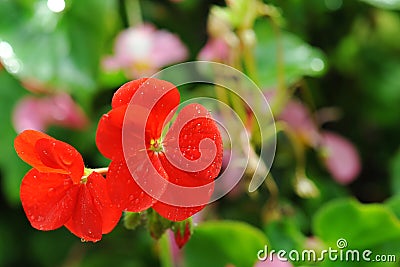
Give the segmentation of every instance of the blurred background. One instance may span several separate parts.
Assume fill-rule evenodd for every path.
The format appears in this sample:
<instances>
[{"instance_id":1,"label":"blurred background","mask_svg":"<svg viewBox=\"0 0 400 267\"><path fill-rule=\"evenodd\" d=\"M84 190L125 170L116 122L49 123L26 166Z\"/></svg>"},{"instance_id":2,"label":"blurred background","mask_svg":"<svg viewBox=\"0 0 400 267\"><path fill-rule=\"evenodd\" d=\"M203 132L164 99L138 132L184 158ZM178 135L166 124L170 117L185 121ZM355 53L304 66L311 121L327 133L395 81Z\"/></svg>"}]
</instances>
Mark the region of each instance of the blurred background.
<instances>
[{"instance_id":1,"label":"blurred background","mask_svg":"<svg viewBox=\"0 0 400 267\"><path fill-rule=\"evenodd\" d=\"M257 252L266 245L276 250L337 248L336 240L346 238L349 249L371 249L374 254L396 255L398 262L340 262L339 266L400 266L400 0L288 0L284 1L208 0L0 0L0 177L1 181L0 232L0 266L204 266L337 266L337 262L328 261L320 262L257 262ZM224 198L210 205L196 217L197 225L187 245L178 251L168 231L160 241L154 241L143 227L132 231L125 228L122 222L98 243L83 243L64 228L49 232L42 232L31 228L22 209L19 197L19 188L22 178L30 168L16 156L12 141L23 129L36 129L47 133L76 147L84 157L86 165L92 167L107 166L108 162L98 151L95 144L95 134L99 118L110 109L112 95L119 86L129 80L151 75L169 65L192 60L210 60L230 65L242 71L255 81L269 101L276 121L278 144L273 166L264 186L254 193L247 193L248 179L254 170L248 168L241 182ZM213 87L202 85L180 89L183 100L198 96L222 97ZM259 129L250 126L251 144L257 158ZM241 112L247 107L236 105L231 95L231 105L249 126L252 116Z\"/></svg>"}]
</instances>

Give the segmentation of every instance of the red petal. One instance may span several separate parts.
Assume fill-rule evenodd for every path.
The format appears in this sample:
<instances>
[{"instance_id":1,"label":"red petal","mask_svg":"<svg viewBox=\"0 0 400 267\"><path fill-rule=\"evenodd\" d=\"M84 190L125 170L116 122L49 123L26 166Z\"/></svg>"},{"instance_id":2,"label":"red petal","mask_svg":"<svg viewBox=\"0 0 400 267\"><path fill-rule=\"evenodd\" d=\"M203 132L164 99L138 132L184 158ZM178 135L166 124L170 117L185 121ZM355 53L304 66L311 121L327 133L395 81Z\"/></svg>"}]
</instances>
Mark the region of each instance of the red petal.
<instances>
[{"instance_id":1,"label":"red petal","mask_svg":"<svg viewBox=\"0 0 400 267\"><path fill-rule=\"evenodd\" d=\"M216 178L220 171L222 163L223 150L221 134L215 122L205 108L198 104L190 104L181 110L176 120L168 132L163 142L166 158L161 157L160 159L171 181L179 185L186 186L198 186L206 184Z\"/></svg>"},{"instance_id":2,"label":"red petal","mask_svg":"<svg viewBox=\"0 0 400 267\"><path fill-rule=\"evenodd\" d=\"M135 212L139 212L145 210L153 205L155 200L147 194L139 187L134 179L131 174L126 164L124 159L115 159L110 164L106 180L107 184L107 189L111 200L119 209Z\"/></svg>"},{"instance_id":3,"label":"red petal","mask_svg":"<svg viewBox=\"0 0 400 267\"><path fill-rule=\"evenodd\" d=\"M14 142L15 149L19 157L39 171L45 173L51 173L70 174L74 182L78 183L83 173L84 167L83 159L77 150L68 144L53 138L43 133L32 130L26 130L17 136Z\"/></svg>"},{"instance_id":4,"label":"red petal","mask_svg":"<svg viewBox=\"0 0 400 267\"><path fill-rule=\"evenodd\" d=\"M167 134L164 141L165 156L162 154L158 155L165 171L168 175L170 181L178 185L188 187L196 187L208 184L216 178L221 168L222 162L222 139L217 126L205 108L198 104L192 104L185 107L179 114L175 122ZM205 205L190 207L179 207L166 204L158 201L153 207L160 215L174 221L178 221L186 219L202 209ZM197 200L206 203L211 196L213 188L213 184L211 184L208 191L195 191L196 195L184 196L178 192L172 193L178 196ZM199 149L201 141L206 138L212 140L213 144L201 145L201 149ZM166 193L171 194L167 187Z\"/></svg>"},{"instance_id":5,"label":"red petal","mask_svg":"<svg viewBox=\"0 0 400 267\"><path fill-rule=\"evenodd\" d=\"M74 183L78 184L80 181L84 171L84 165L82 157L78 151L70 145L66 143L59 141L55 139L41 139L36 142L35 147L36 152L41 161L47 166L55 170L50 172L55 172L59 173L61 169L62 170L67 171L71 177ZM40 169L37 170L41 171Z\"/></svg>"},{"instance_id":6,"label":"red petal","mask_svg":"<svg viewBox=\"0 0 400 267\"><path fill-rule=\"evenodd\" d=\"M71 218L64 226L71 231L75 235L86 241L91 241L95 242L100 240L102 236L102 218L89 189L85 184L81 184L77 199L76 205Z\"/></svg>"},{"instance_id":7,"label":"red petal","mask_svg":"<svg viewBox=\"0 0 400 267\"><path fill-rule=\"evenodd\" d=\"M114 109L119 107L124 106L129 104L133 95L135 94L138 89L148 78L142 78L140 79L134 80L126 83L119 88L115 93L112 100L112 108Z\"/></svg>"},{"instance_id":8,"label":"red petal","mask_svg":"<svg viewBox=\"0 0 400 267\"><path fill-rule=\"evenodd\" d=\"M105 157L110 158L117 155L122 155L122 125L124 118L126 107L119 107L102 116L99 122L96 134L96 144L99 150Z\"/></svg>"},{"instance_id":9,"label":"red petal","mask_svg":"<svg viewBox=\"0 0 400 267\"><path fill-rule=\"evenodd\" d=\"M153 79L149 79L145 84L146 87L143 88L145 93L149 93L148 97L151 99L154 98L158 98L162 96L155 104L150 113L146 126L146 131L150 134L149 138L157 139L160 137L165 123L169 121L172 117L174 113L180 102L180 96L179 92L174 85L168 82L161 80ZM150 104L147 108L149 108L154 104Z\"/></svg>"},{"instance_id":10,"label":"red petal","mask_svg":"<svg viewBox=\"0 0 400 267\"><path fill-rule=\"evenodd\" d=\"M35 168L40 170L42 172L52 172L53 168L45 165L42 161L37 154L35 147L36 142L41 139L48 139L53 141L57 140L43 133L33 130L25 130L16 137L14 141L14 146L17 153L19 157L27 163ZM60 173L68 173L66 170Z\"/></svg>"},{"instance_id":11,"label":"red petal","mask_svg":"<svg viewBox=\"0 0 400 267\"><path fill-rule=\"evenodd\" d=\"M152 78L147 78L129 82L123 85L114 95L112 103L113 110L101 118L97 131L96 142L100 152L108 158L121 157L122 153L122 127L124 127L124 134L129 133L128 142L138 142L134 140L139 140L141 148L143 148L143 132L145 132L145 137L147 144L152 139L158 139L161 135L163 127L163 123L172 117L174 110L178 105L180 100L180 96L178 91L175 86L168 82ZM123 144L127 147L132 148L132 144Z\"/></svg>"},{"instance_id":12,"label":"red petal","mask_svg":"<svg viewBox=\"0 0 400 267\"><path fill-rule=\"evenodd\" d=\"M20 192L21 201L25 212L30 222L34 228L41 230L53 230L59 228L69 220L71 216L76 202L79 186L73 184L73 183L69 176L56 173L41 173L35 169L33 169L27 173L22 181Z\"/></svg>"},{"instance_id":13,"label":"red petal","mask_svg":"<svg viewBox=\"0 0 400 267\"><path fill-rule=\"evenodd\" d=\"M106 181L103 176L93 171L88 177L87 181L86 186L89 190L91 195L93 198L96 209L100 212L102 219L102 233L105 234L111 232L117 224L122 214L121 210L116 208L111 202L106 189Z\"/></svg>"},{"instance_id":14,"label":"red petal","mask_svg":"<svg viewBox=\"0 0 400 267\"><path fill-rule=\"evenodd\" d=\"M159 201L160 202L156 202L153 206L153 209L157 211L160 215L169 220L174 221L182 221L192 216L203 209L206 205L199 206L193 207L179 207L170 205Z\"/></svg>"}]
</instances>

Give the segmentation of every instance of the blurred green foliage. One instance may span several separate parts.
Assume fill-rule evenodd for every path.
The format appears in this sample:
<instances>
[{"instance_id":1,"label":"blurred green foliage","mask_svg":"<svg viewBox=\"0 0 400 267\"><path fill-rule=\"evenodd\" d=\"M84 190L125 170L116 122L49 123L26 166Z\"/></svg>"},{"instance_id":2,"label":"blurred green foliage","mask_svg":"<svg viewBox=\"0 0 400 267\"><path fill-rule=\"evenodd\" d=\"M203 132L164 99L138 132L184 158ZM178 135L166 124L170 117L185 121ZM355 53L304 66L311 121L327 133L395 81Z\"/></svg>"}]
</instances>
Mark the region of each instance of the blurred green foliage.
<instances>
[{"instance_id":1,"label":"blurred green foliage","mask_svg":"<svg viewBox=\"0 0 400 267\"><path fill-rule=\"evenodd\" d=\"M280 217L272 216L267 204L270 194L264 187L252 196L244 193L237 197L227 197L210 206L206 218L218 220L201 223L195 230L191 240L183 250L184 266L225 266L229 263L238 266L251 266L255 263L257 251L268 244L277 249L304 249L307 237L313 236L325 246L336 247L336 240L344 237L351 248L370 249L376 254L395 254L400 261L400 139L400 1L396 0L290 0L284 1L272 0L263 2L275 5L282 15L283 27L279 41L268 19L256 21L255 30L258 41L255 52L261 87L275 87L278 83L279 70L276 47L277 42L283 42L283 74L288 85L304 84L296 95L314 108L336 107L342 115L339 120L325 124L325 128L334 130L351 139L361 154L363 169L359 179L347 187L336 184L318 163L315 154L307 154L308 160L307 172L320 189L321 195L314 199L301 199L293 193L291 168L295 159L280 135L277 157L272 170L280 191ZM12 112L18 100L30 93L21 86L21 81L32 78L56 89L69 92L83 108L91 120L91 125L80 132L53 127L48 131L54 137L71 143L82 153L88 165L97 167L107 164L107 160L100 156L95 146L94 139L98 119L109 107L112 94L126 79L121 73L106 74L100 67L101 58L112 51L113 39L121 29L127 26L126 1L104 0L66 1L66 10L58 14L48 11L45 0L0 0L0 40L9 43L22 66L17 76L0 69L0 173L1 177L0 266L153 266L169 264L159 258L160 251L168 245L156 244L142 228L132 231L124 229L121 224L98 244L82 243L64 229L48 232L40 232L30 227L19 203L19 185L24 174L30 168L18 158L13 149L13 141L16 135L11 122ZM208 10L212 4L224 5L223 1L184 0L179 3L165 0L141 1L144 19L178 34L187 46L193 60L206 41L206 25ZM367 266L367 263L341 262L339 266ZM200 89L182 93L186 99L199 94ZM368 263L368 266L398 266L398 263ZM317 266L338 266L335 262L326 261ZM223 221L236 220L243 222Z\"/></svg>"}]
</instances>

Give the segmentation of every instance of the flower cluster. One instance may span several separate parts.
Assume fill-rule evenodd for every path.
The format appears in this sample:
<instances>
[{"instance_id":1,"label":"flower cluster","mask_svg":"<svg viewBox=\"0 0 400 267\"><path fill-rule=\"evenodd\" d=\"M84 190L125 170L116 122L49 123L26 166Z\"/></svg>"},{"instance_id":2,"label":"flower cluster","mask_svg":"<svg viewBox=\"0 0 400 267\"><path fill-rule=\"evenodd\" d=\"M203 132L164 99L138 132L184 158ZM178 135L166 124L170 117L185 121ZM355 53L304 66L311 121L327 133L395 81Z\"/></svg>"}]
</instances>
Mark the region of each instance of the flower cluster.
<instances>
[{"instance_id":1,"label":"flower cluster","mask_svg":"<svg viewBox=\"0 0 400 267\"><path fill-rule=\"evenodd\" d=\"M40 230L51 230L64 226L74 234L86 241L99 241L102 235L111 231L117 224L123 211L138 212L149 210L151 215L160 219L147 221L168 221L164 225L175 230L182 221L184 227L181 234L175 234L180 247L190 238L187 219L203 208L211 196L214 180L220 172L222 161L222 139L217 125L205 108L198 104L187 105L179 112L171 126L167 127L179 105L180 99L179 91L171 83L153 78L144 78L126 83L116 91L112 100L112 110L100 118L96 136L96 143L101 153L112 161L108 168L92 169L85 168L82 157L76 149L69 145L40 132L32 130L24 130L15 140L15 149L21 158L34 168L24 176L20 192L23 208L32 226ZM201 205L179 205L165 201L163 197L175 186L190 188L204 186L212 190L193 196L197 199L201 199ZM201 170L181 167L177 162L208 162L207 166ZM154 187L154 192L146 190L140 182L144 179L145 183L156 185L157 177L161 177L165 186ZM204 148L205 139L212 140L213 146ZM147 102L150 98L154 103Z\"/></svg>"}]
</instances>

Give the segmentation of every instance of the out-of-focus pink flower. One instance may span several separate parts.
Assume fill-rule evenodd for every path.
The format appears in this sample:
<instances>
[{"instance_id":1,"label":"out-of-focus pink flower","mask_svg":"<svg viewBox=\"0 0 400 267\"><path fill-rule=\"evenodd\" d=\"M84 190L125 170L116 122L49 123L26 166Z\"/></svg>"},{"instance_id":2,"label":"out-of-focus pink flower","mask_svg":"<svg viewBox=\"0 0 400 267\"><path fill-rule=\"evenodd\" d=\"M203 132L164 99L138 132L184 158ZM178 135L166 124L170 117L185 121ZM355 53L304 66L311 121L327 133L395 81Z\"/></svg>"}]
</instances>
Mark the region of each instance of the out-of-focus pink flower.
<instances>
[{"instance_id":1,"label":"out-of-focus pink flower","mask_svg":"<svg viewBox=\"0 0 400 267\"><path fill-rule=\"evenodd\" d=\"M229 50L230 50L229 46L224 39L220 38L211 38L205 45L199 53L198 58L200 60L209 61L226 62L229 58Z\"/></svg>"},{"instance_id":2,"label":"out-of-focus pink flower","mask_svg":"<svg viewBox=\"0 0 400 267\"><path fill-rule=\"evenodd\" d=\"M256 267L293 267L293 266L290 262L286 261L280 261L275 254L274 256L273 254L273 258L272 261L270 257L269 257L264 261L259 261L253 266Z\"/></svg>"},{"instance_id":3,"label":"out-of-focus pink flower","mask_svg":"<svg viewBox=\"0 0 400 267\"><path fill-rule=\"evenodd\" d=\"M40 131L45 131L49 125L57 125L71 128L80 129L86 126L88 122L88 120L83 111L73 100L67 93L60 93L53 95L40 98L31 96L27 96L18 102L14 110L13 117L13 123L17 133L27 129L32 129Z\"/></svg>"},{"instance_id":4,"label":"out-of-focus pink flower","mask_svg":"<svg viewBox=\"0 0 400 267\"><path fill-rule=\"evenodd\" d=\"M150 76L154 74L164 66L179 62L185 60L188 55L187 49L176 35L164 30L157 30L152 24L145 24L135 27L129 28L120 32L115 41L114 50L114 55L107 57L103 60L103 65L106 70L110 71L122 69L129 78L136 78L144 76Z\"/></svg>"},{"instance_id":5,"label":"out-of-focus pink flower","mask_svg":"<svg viewBox=\"0 0 400 267\"><path fill-rule=\"evenodd\" d=\"M318 143L319 139L319 135L317 127L315 123L312 118L311 114L307 107L300 102L295 100L290 100L287 104L285 108L280 115L279 118L287 123L296 133L300 137L302 141L308 145L315 147Z\"/></svg>"},{"instance_id":6,"label":"out-of-focus pink flower","mask_svg":"<svg viewBox=\"0 0 400 267\"><path fill-rule=\"evenodd\" d=\"M350 141L339 135L328 131L321 132L322 139L321 144L326 150L325 163L326 167L331 174L338 183L345 184L351 183L358 175L361 169L361 165L359 156L354 146Z\"/></svg>"}]
</instances>

